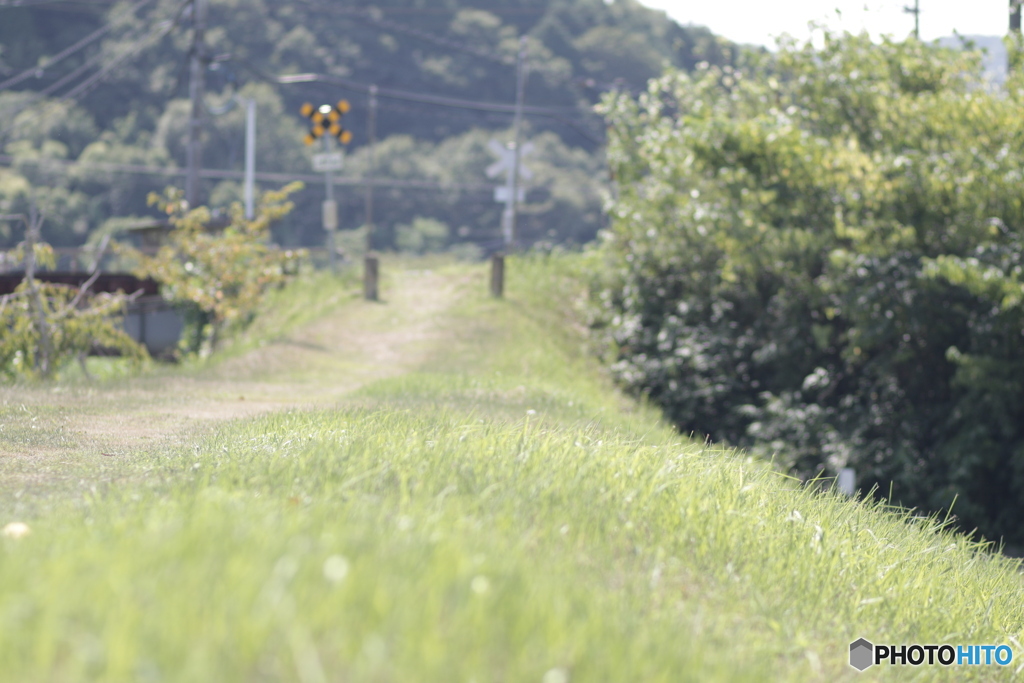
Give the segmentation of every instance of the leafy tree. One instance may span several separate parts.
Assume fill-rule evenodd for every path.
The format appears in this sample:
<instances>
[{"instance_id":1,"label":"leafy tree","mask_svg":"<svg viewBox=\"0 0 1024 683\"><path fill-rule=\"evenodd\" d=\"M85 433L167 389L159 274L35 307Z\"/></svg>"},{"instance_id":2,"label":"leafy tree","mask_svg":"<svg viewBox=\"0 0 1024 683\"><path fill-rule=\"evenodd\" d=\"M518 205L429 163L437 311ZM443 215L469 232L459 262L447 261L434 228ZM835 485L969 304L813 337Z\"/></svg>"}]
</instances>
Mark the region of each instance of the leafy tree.
<instances>
[{"instance_id":1,"label":"leafy tree","mask_svg":"<svg viewBox=\"0 0 1024 683\"><path fill-rule=\"evenodd\" d=\"M1019 280L1024 209L1019 187L1024 158L1021 106L1024 82L1017 76L1002 94L982 88L977 54L948 51L914 41L873 43L865 36L825 34L823 48L784 42L776 55L749 54L740 69L707 67L692 75L670 70L639 99L610 96L603 107L612 126L609 156L619 195L611 207L613 226L604 247L610 274L596 293L601 325L619 376L628 386L655 399L681 428L743 445L777 460L805 478L853 465L866 489L874 484L903 504L937 511L954 503L964 526L1020 543L1024 538L1017 522L1024 510L1024 323Z\"/></svg>"},{"instance_id":2,"label":"leafy tree","mask_svg":"<svg viewBox=\"0 0 1024 683\"><path fill-rule=\"evenodd\" d=\"M75 287L39 281L36 270L54 265L54 253L51 246L39 240L42 217L34 208L29 217L17 216L4 216L7 220L21 218L26 225L25 239L13 252L14 261L24 261L25 277L13 293L0 297L0 355L0 376L12 379L22 376L46 379L53 377L62 366L77 359L85 369L84 356L98 348L115 351L135 361L147 358L146 350L127 335L118 323L125 304L130 298L121 293L91 294L89 290L99 270L94 268L94 276L80 287Z\"/></svg>"},{"instance_id":3,"label":"leafy tree","mask_svg":"<svg viewBox=\"0 0 1024 683\"><path fill-rule=\"evenodd\" d=\"M140 277L151 277L161 283L162 295L184 311L190 328L182 338L184 349L205 355L212 351L227 332L243 327L251 321L265 292L270 288L283 283L290 274L296 272L302 252L282 251L268 245L270 223L291 211L293 204L286 198L302 186L296 182L276 192L263 193L258 212L253 220L246 220L242 204L231 205L228 225L219 230L212 223L211 211L206 207L189 208L179 189L168 188L163 195L150 195L150 202L160 207L169 217L173 227L165 243L153 257L123 246L121 252L137 261L136 273Z\"/></svg>"}]
</instances>

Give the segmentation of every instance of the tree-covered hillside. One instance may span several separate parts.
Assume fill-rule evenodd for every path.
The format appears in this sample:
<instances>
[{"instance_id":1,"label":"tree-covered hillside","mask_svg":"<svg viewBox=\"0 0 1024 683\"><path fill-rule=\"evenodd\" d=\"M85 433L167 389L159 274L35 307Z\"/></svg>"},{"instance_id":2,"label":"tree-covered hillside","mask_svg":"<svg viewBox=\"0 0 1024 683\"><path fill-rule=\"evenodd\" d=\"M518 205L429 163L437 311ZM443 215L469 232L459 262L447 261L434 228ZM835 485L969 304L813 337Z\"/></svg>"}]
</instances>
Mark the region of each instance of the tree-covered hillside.
<instances>
[{"instance_id":1,"label":"tree-covered hillside","mask_svg":"<svg viewBox=\"0 0 1024 683\"><path fill-rule=\"evenodd\" d=\"M551 108L546 116L527 116L526 137L535 139L538 178L533 181L523 223L523 239L586 240L600 227L603 124L589 109L609 89L638 91L667 64L688 70L701 61L728 63L732 48L703 28L682 27L631 0L535 0L356 3L267 0L210 0L206 38L208 115L203 156L205 169L242 170L244 113L231 105L236 95L258 100L258 171L294 174L311 174L298 108L304 101L330 102L346 96L354 106L345 123L355 133L346 175L357 180L367 171L367 86L479 102L511 104L515 93L515 60L521 34L528 36L527 104ZM54 3L0 8L0 210L19 211L33 194L48 216L46 237L58 245L77 245L114 217L149 215L145 195L182 176L153 174L152 169L184 168L188 117L189 58L193 34L192 4L181 0L143 0L133 3ZM380 247L392 246L396 227L422 215L444 221L452 236L484 243L498 235L499 213L483 170L494 159L485 150L490 136L508 140L512 114L381 97L375 129L383 141L376 176L407 183L379 190L375 216ZM298 201L299 208L277 235L286 244L321 242L318 214L322 185L313 181ZM217 206L240 197L239 179L229 177L204 180L203 197ZM343 227L356 227L364 221L362 190L352 187L341 191ZM300 73L321 73L350 84L277 84L276 77ZM426 181L427 187L413 189L408 181ZM9 245L17 236L0 235Z\"/></svg>"}]
</instances>

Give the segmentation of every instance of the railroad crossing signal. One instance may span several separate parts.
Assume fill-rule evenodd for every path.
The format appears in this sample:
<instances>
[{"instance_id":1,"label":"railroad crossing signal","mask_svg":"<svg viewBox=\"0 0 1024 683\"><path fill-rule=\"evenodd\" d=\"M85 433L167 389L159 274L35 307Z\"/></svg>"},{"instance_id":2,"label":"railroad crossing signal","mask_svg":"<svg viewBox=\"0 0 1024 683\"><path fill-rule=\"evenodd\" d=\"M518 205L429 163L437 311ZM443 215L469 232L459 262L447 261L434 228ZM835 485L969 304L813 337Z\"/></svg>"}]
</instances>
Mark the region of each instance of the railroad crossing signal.
<instances>
[{"instance_id":1,"label":"railroad crossing signal","mask_svg":"<svg viewBox=\"0 0 1024 683\"><path fill-rule=\"evenodd\" d=\"M312 145L314 141L327 133L336 138L343 144L348 144L352 138L351 132L342 127L341 122L342 118L351 108L347 100L342 99L335 105L324 104L317 107L307 102L302 105L300 113L311 121L312 125L304 140L305 144Z\"/></svg>"},{"instance_id":2,"label":"railroad crossing signal","mask_svg":"<svg viewBox=\"0 0 1024 683\"><path fill-rule=\"evenodd\" d=\"M498 159L485 170L488 177L495 178L504 172L506 177L504 186L495 187L494 198L496 202L506 204L502 216L502 229L506 245L512 244L514 236L513 231L515 205L525 202L525 187L519 183L524 180L529 180L533 175L532 171L523 164L522 158L532 152L535 146L530 142L525 143L517 150L515 144L503 145L495 139L491 139L488 144L488 148Z\"/></svg>"},{"instance_id":3,"label":"railroad crossing signal","mask_svg":"<svg viewBox=\"0 0 1024 683\"><path fill-rule=\"evenodd\" d=\"M491 139L488 144L488 148L498 159L485 170L488 177L494 178L504 172L510 175L515 167L515 151L514 146L505 146L495 139ZM534 149L533 142L525 142L520 150L519 179L528 180L533 177L533 172L523 164L522 158L532 153Z\"/></svg>"}]
</instances>

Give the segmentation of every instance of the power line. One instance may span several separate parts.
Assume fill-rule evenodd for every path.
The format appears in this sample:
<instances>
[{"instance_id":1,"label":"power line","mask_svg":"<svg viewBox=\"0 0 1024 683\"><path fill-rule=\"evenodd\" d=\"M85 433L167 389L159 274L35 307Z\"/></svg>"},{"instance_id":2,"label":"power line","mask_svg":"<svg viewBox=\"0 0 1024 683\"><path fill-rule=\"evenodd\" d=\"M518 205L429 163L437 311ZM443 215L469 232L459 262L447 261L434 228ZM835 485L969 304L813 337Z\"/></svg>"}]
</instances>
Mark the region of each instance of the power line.
<instances>
[{"instance_id":1,"label":"power line","mask_svg":"<svg viewBox=\"0 0 1024 683\"><path fill-rule=\"evenodd\" d=\"M88 7L93 7L108 6L116 3L117 0L111 0L107 2L91 2L87 0L16 0L13 2L0 2L0 9L8 9L29 8L47 5L82 5Z\"/></svg>"},{"instance_id":2,"label":"power line","mask_svg":"<svg viewBox=\"0 0 1024 683\"><path fill-rule=\"evenodd\" d=\"M516 111L516 105L491 102L484 102L415 92L392 88L376 86L377 96L448 107L512 114ZM279 84L326 83L339 86L356 92L369 93L372 86L343 77L330 74L306 73L277 76L268 74L247 60L235 58L237 62L265 81ZM582 113L584 110L577 106L559 106L549 107L530 105L525 105L521 108L524 114L528 114L555 117Z\"/></svg>"},{"instance_id":3,"label":"power line","mask_svg":"<svg viewBox=\"0 0 1024 683\"><path fill-rule=\"evenodd\" d=\"M409 12L410 13L433 13L454 14L450 9L438 10L411 8L381 8L375 7L368 9L335 6L318 3L307 0L298 0L309 7L351 17L357 20L387 30L407 34L433 44L474 55L502 65L514 68L516 64L516 56L509 54L503 54L437 35L421 29L382 18L385 13ZM509 8L503 11L495 8L493 12L502 13L544 14L547 9L519 8ZM550 70L545 63L531 65L532 71L545 73L549 77L557 72ZM560 80L575 88L578 84L576 79L560 76ZM599 144L602 142L585 133L584 136Z\"/></svg>"},{"instance_id":4,"label":"power line","mask_svg":"<svg viewBox=\"0 0 1024 683\"><path fill-rule=\"evenodd\" d=\"M0 90L6 89L31 77L41 77L46 70L66 57L84 48L110 31L112 26L107 24L56 55L43 66L32 67L9 79L0 83Z\"/></svg>"},{"instance_id":5,"label":"power line","mask_svg":"<svg viewBox=\"0 0 1024 683\"><path fill-rule=\"evenodd\" d=\"M74 100L86 94L97 84L104 79L116 68L129 58L133 57L147 47L155 39L159 40L169 34L177 24L185 7L190 0L186 0L179 7L173 20L165 20L157 23L150 34L138 40L124 52L102 67L99 71L80 83L56 101L50 103L50 109L68 100ZM0 130L0 139L4 138L18 125L14 118L35 106L39 99L50 94L95 64L103 55L97 55L74 71L42 91L29 98L29 103L11 115L11 121L4 129Z\"/></svg>"},{"instance_id":6,"label":"power line","mask_svg":"<svg viewBox=\"0 0 1024 683\"><path fill-rule=\"evenodd\" d=\"M179 7L174 19L165 20L157 23L154 28L159 30L153 32L148 36L139 41L131 48L107 65L94 75L87 79L63 96L60 101L75 99L87 93L93 85L105 78L108 74L128 59L134 56L149 46L149 44L166 36L175 28L185 7L190 0L186 0Z\"/></svg>"},{"instance_id":7,"label":"power line","mask_svg":"<svg viewBox=\"0 0 1024 683\"><path fill-rule=\"evenodd\" d=\"M25 106L13 114L16 115L28 109L37 101L52 94L70 82L75 80L102 60L106 56L101 52L94 55L78 67L62 77L42 90L38 91L33 91Z\"/></svg>"},{"instance_id":8,"label":"power line","mask_svg":"<svg viewBox=\"0 0 1024 683\"><path fill-rule=\"evenodd\" d=\"M487 59L493 62L514 68L516 64L516 57L511 54L503 54L434 34L427 31L383 18L384 13L403 12L404 8L389 9L376 7L369 9L342 7L317 3L306 0L299 0L305 5L316 9L349 16L361 22L394 32L403 33L433 44ZM493 10L502 13L514 13L543 14L547 9L509 8L505 11ZM409 8L408 13L436 13L453 14L452 10L422 10ZM545 64L535 64L530 69L548 74L556 73L548 69ZM561 78L563 80L575 85L574 79Z\"/></svg>"},{"instance_id":9,"label":"power line","mask_svg":"<svg viewBox=\"0 0 1024 683\"><path fill-rule=\"evenodd\" d=\"M378 96L389 98L457 108L514 114L517 108L514 104L483 102L408 91L378 86ZM328 74L304 73L269 78L281 84L290 84L319 82L337 85L360 92L369 92L370 86L342 77ZM525 104L521 110L525 113L547 116L580 113L579 107L544 107Z\"/></svg>"},{"instance_id":10,"label":"power line","mask_svg":"<svg viewBox=\"0 0 1024 683\"><path fill-rule=\"evenodd\" d=\"M0 2L0 9L8 9L29 8L48 5L80 5L86 7L107 7L117 4L118 0L8 0ZM432 8L411 8L396 7L392 8L374 8L374 11L383 14L427 15L436 14L452 14L452 9ZM543 13L547 10L538 8L494 7L487 10L491 14L535 15ZM332 9L326 6L319 6L325 9Z\"/></svg>"},{"instance_id":11,"label":"power line","mask_svg":"<svg viewBox=\"0 0 1024 683\"><path fill-rule=\"evenodd\" d=\"M108 23L78 41L47 60L44 65L32 67L9 79L0 83L0 91L34 76L41 79L43 73L67 57L83 49L108 33L113 27L113 23ZM153 0L141 0L128 9L129 14Z\"/></svg>"},{"instance_id":12,"label":"power line","mask_svg":"<svg viewBox=\"0 0 1024 683\"><path fill-rule=\"evenodd\" d=\"M42 90L33 92L27 101L25 106L20 110L16 114L29 108L37 101L52 94L69 83L75 80L102 60L104 54L98 53L76 68Z\"/></svg>"},{"instance_id":13,"label":"power line","mask_svg":"<svg viewBox=\"0 0 1024 683\"><path fill-rule=\"evenodd\" d=\"M33 92L27 98L23 106L10 115L11 123L0 132L0 140L16 126L15 117L32 108L41 100L49 96L67 84L77 79L83 74L100 62L105 55L98 53L72 71L40 91Z\"/></svg>"},{"instance_id":14,"label":"power line","mask_svg":"<svg viewBox=\"0 0 1024 683\"><path fill-rule=\"evenodd\" d=\"M467 100L407 91L390 88L378 87L377 92L378 96L388 98L462 109L468 109L514 115L516 110L515 105ZM277 77L269 76L247 65L264 79L281 84L292 84L321 82L340 86L354 91L368 93L371 86L342 77L332 75L311 73L287 75ZM602 142L593 133L571 119L570 115L582 113L579 107L544 107L532 105L524 105L521 110L525 114L544 116L554 119L572 127L585 137L598 144Z\"/></svg>"},{"instance_id":15,"label":"power line","mask_svg":"<svg viewBox=\"0 0 1024 683\"><path fill-rule=\"evenodd\" d=\"M398 100L384 103L378 103L378 107L394 112L400 112L422 116L433 116L448 120L456 117L477 122L481 121L481 114L472 113L476 110L457 108L456 112L432 110L400 103ZM600 133L585 123L585 119L576 119L568 118L555 114L542 114L547 118L553 121L571 129L580 136L590 142L599 145L605 141L600 137ZM488 111L482 113L486 120L491 121L500 119L509 120L514 117L514 112L500 112Z\"/></svg>"},{"instance_id":16,"label":"power line","mask_svg":"<svg viewBox=\"0 0 1024 683\"><path fill-rule=\"evenodd\" d=\"M375 7L374 11L383 14L415 14L419 15L430 14L442 14L449 15L453 13L453 10L449 8L419 8L415 7L411 8L399 7ZM525 15L530 14L534 15L546 13L547 8L498 7L489 7L486 11L492 14L516 14Z\"/></svg>"},{"instance_id":17,"label":"power line","mask_svg":"<svg viewBox=\"0 0 1024 683\"><path fill-rule=\"evenodd\" d=\"M490 184L458 183L444 183L436 181L351 177L343 177L334 178L334 184L363 187L369 185L382 188L477 192L493 192L495 186ZM98 162L83 162L58 159L32 160L37 164L57 167L66 172L78 169L120 173L127 173L166 176L185 176L188 170L183 168L154 166L142 164L125 164ZM254 174L257 180L271 182L289 182L294 181L317 182L322 180L322 176L313 174L269 172L258 172ZM227 169L200 169L200 177L212 179L244 179L244 172ZM0 154L0 163L10 166L18 161L14 156Z\"/></svg>"}]
</instances>

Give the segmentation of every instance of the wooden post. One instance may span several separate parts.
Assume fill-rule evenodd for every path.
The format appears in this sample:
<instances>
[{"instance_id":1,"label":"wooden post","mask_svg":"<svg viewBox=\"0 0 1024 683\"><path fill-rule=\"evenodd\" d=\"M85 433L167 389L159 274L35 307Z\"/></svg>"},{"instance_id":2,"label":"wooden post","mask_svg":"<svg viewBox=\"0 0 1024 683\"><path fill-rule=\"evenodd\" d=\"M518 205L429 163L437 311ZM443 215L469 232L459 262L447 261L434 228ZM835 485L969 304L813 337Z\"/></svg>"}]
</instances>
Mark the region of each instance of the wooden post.
<instances>
[{"instance_id":1,"label":"wooden post","mask_svg":"<svg viewBox=\"0 0 1024 683\"><path fill-rule=\"evenodd\" d=\"M379 264L377 256L367 255L364 260L364 298L369 301L377 301L379 297L378 278L379 280Z\"/></svg>"},{"instance_id":2,"label":"wooden post","mask_svg":"<svg viewBox=\"0 0 1024 683\"><path fill-rule=\"evenodd\" d=\"M493 297L500 298L503 296L504 275L504 256L500 254L494 254L491 259L491 271L490 290Z\"/></svg>"}]
</instances>

